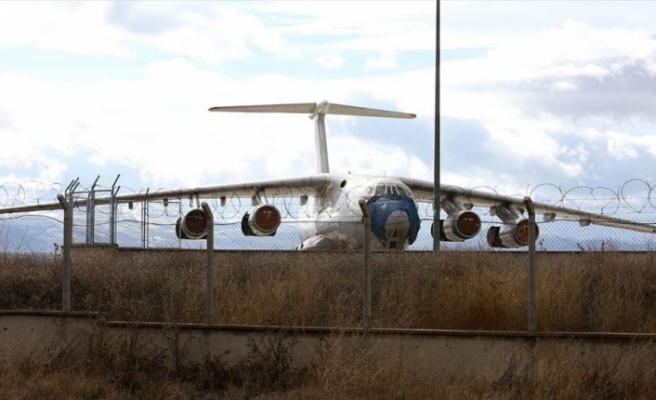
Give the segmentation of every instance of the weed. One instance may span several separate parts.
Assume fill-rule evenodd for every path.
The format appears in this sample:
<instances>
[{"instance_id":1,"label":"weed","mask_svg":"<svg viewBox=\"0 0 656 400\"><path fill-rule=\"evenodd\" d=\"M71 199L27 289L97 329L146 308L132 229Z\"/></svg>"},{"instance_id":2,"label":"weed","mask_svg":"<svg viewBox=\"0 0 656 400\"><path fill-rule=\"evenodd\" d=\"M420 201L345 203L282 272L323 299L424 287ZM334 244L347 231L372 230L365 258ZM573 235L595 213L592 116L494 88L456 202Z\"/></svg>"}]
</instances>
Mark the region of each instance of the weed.
<instances>
[{"instance_id":1,"label":"weed","mask_svg":"<svg viewBox=\"0 0 656 400\"><path fill-rule=\"evenodd\" d=\"M292 368L292 349L296 342L296 339L283 332L274 335L257 337L249 337L247 343L249 351L246 357L236 365L236 385L244 389L246 396L251 397L270 392L285 392L301 383L307 373L307 368Z\"/></svg>"}]
</instances>

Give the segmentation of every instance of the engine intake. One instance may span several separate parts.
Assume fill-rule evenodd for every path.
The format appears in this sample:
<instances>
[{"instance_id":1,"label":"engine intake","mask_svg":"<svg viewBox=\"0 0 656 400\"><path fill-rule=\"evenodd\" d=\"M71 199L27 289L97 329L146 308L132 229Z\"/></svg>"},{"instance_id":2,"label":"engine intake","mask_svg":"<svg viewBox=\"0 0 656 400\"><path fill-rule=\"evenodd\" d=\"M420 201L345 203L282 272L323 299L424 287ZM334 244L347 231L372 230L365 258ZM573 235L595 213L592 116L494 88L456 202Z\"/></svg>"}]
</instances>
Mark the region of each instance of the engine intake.
<instances>
[{"instance_id":1,"label":"engine intake","mask_svg":"<svg viewBox=\"0 0 656 400\"><path fill-rule=\"evenodd\" d=\"M514 223L506 224L499 226L493 226L488 230L487 237L488 245L497 248L514 248L526 246L529 244L529 223L528 219L521 219ZM535 238L537 239L539 235L539 228L537 224L535 224Z\"/></svg>"},{"instance_id":2,"label":"engine intake","mask_svg":"<svg viewBox=\"0 0 656 400\"><path fill-rule=\"evenodd\" d=\"M462 242L472 238L480 232L481 226L481 220L477 212L471 211L473 205L470 201L463 202L454 196L450 196L441 201L441 208L445 210L448 216L445 220L440 220L439 232L441 241L454 242ZM434 226L431 226L431 235L433 235Z\"/></svg>"},{"instance_id":3,"label":"engine intake","mask_svg":"<svg viewBox=\"0 0 656 400\"><path fill-rule=\"evenodd\" d=\"M241 225L242 231L245 236L274 236L281 222L281 215L278 209L272 205L265 204L257 207L251 213L247 213L243 216Z\"/></svg>"},{"instance_id":4,"label":"engine intake","mask_svg":"<svg viewBox=\"0 0 656 400\"><path fill-rule=\"evenodd\" d=\"M469 210L460 210L457 214L451 215L445 220L440 220L440 240L450 242L462 242L472 238L480 232L481 226L481 220L478 214ZM433 235L433 228L431 228L431 235Z\"/></svg>"},{"instance_id":5,"label":"engine intake","mask_svg":"<svg viewBox=\"0 0 656 400\"><path fill-rule=\"evenodd\" d=\"M187 214L182 217L179 217L176 223L176 236L181 239L191 239L193 240L206 238L207 234L207 218L204 211L201 209L192 209Z\"/></svg>"}]
</instances>

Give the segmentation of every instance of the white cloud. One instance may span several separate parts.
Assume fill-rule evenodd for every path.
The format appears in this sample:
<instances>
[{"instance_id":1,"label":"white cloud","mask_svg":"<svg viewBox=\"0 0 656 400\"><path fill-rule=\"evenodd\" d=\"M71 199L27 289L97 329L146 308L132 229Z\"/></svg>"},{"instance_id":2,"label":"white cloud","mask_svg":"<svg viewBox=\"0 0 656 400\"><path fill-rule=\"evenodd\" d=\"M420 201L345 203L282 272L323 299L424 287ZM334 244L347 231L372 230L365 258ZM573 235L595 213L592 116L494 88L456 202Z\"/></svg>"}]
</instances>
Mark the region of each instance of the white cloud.
<instances>
[{"instance_id":1,"label":"white cloud","mask_svg":"<svg viewBox=\"0 0 656 400\"><path fill-rule=\"evenodd\" d=\"M368 54L365 64L364 68L368 70L385 69L392 69L398 67L398 62L396 53L392 51L384 51L374 55Z\"/></svg>"},{"instance_id":2,"label":"white cloud","mask_svg":"<svg viewBox=\"0 0 656 400\"><path fill-rule=\"evenodd\" d=\"M101 54L124 57L132 54L131 50L123 43L129 38L119 29L104 23L104 18L108 2L32 2L8 1L0 4L0 48L22 45L32 46L41 50L65 51L80 54L97 55Z\"/></svg>"},{"instance_id":3,"label":"white cloud","mask_svg":"<svg viewBox=\"0 0 656 400\"><path fill-rule=\"evenodd\" d=\"M552 82L549 87L550 90L558 92L575 91L578 87L578 86L576 82L571 80L561 80L553 82Z\"/></svg>"},{"instance_id":4,"label":"white cloud","mask_svg":"<svg viewBox=\"0 0 656 400\"><path fill-rule=\"evenodd\" d=\"M577 183L591 177L607 181L626 179L642 173L646 164L654 164L655 158L645 159L651 146L635 135L654 137L643 132L656 129L652 112L656 98L653 94L656 83L652 70L656 55L656 44L650 31L642 27L608 25L600 29L580 20L565 18L558 25L530 31L520 35L508 35L518 27L510 26L503 40L494 41L494 47L483 57L445 62L442 71L443 81L443 115L465 120L479 121L490 136L488 146L492 151L519 159L531 159L533 167L548 168L552 177L534 175L533 179L556 180ZM493 24L484 24L477 34L487 36L490 25L496 34L504 30ZM621 131L623 135L608 135L609 131ZM643 159L643 165L625 162ZM526 175L518 174L512 179L526 179ZM623 162L622 167L613 163ZM605 173L598 173L602 166Z\"/></svg>"},{"instance_id":5,"label":"white cloud","mask_svg":"<svg viewBox=\"0 0 656 400\"><path fill-rule=\"evenodd\" d=\"M337 54L327 54L323 53L315 57L315 62L322 67L328 69L334 69L342 67L345 63L343 57Z\"/></svg>"},{"instance_id":6,"label":"white cloud","mask_svg":"<svg viewBox=\"0 0 656 400\"><path fill-rule=\"evenodd\" d=\"M406 152L396 144L384 145L358 139L353 133L348 135L333 135L329 144L329 156L331 160L331 170L338 172L348 172L356 174L380 174L394 176L398 175L405 176L412 176L418 179L432 179L432 172L425 163L414 155Z\"/></svg>"},{"instance_id":7,"label":"white cloud","mask_svg":"<svg viewBox=\"0 0 656 400\"><path fill-rule=\"evenodd\" d=\"M230 6L212 8L211 12L204 14L192 11L183 11L180 19L182 24L159 35L150 37L144 41L154 44L159 50L167 53L184 56L213 63L223 63L252 56L252 49L257 48L272 53L290 58L298 58L299 52L287 45L285 40L277 30L265 26L259 18L245 14Z\"/></svg>"},{"instance_id":8,"label":"white cloud","mask_svg":"<svg viewBox=\"0 0 656 400\"><path fill-rule=\"evenodd\" d=\"M21 53L25 57L41 57L44 50L67 62L37 71L7 62L0 64L0 118L0 134L21 138L4 147L13 150L1 160L0 175L11 176L17 165L33 165L29 173L59 175L64 182L77 172L72 158L82 159L98 171L121 167L139 175L143 185L185 186L313 173L314 169L312 122L303 116L264 116L207 113L207 107L218 105L318 101L346 102L355 99L386 103L421 117L407 123L408 139L403 142L386 130L378 140L364 140L347 127L328 138L333 169L432 177L432 167L425 150L421 156L411 153L413 132L431 133L435 98L435 68L424 66L434 43L435 2L290 2L220 2L113 3L9 2L0 3L0 55ZM480 142L470 142L467 130L447 133L459 137L442 150L458 155L456 163L443 166L445 181L450 177L463 184L484 184L508 188L544 181L572 180L593 176L590 166L622 164L621 173L636 173L636 164L655 163L654 124L656 53L649 10L656 10L656 3L604 2L593 7L581 1L564 8L557 2L442 2L442 48L489 48L473 58L442 62L441 109L443 117L466 121L481 127ZM55 70L71 65L84 71L84 78ZM103 69L96 66L110 60L116 63ZM113 73L114 64L127 73Z\"/></svg>"},{"instance_id":9,"label":"white cloud","mask_svg":"<svg viewBox=\"0 0 656 400\"><path fill-rule=\"evenodd\" d=\"M624 135L613 135L608 138L607 146L609 157L620 161L627 158L638 158L638 152L634 144L630 138Z\"/></svg>"}]
</instances>

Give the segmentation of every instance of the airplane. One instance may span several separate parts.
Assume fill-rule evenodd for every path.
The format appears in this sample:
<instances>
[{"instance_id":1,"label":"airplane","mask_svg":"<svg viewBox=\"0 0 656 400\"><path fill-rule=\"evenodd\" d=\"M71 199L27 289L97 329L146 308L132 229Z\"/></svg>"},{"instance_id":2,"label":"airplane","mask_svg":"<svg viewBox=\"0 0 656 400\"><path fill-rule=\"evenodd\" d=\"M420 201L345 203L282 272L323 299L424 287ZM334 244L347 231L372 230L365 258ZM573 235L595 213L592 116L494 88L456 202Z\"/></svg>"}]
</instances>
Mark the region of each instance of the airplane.
<instances>
[{"instance_id":1,"label":"airplane","mask_svg":"<svg viewBox=\"0 0 656 400\"><path fill-rule=\"evenodd\" d=\"M417 203L432 203L434 198L434 182L405 177L331 173L329 166L325 121L326 115L339 115L413 119L417 115L409 113L324 102L231 106L210 107L209 112L272 113L308 114L315 124L316 174L283 179L267 180L155 192L148 195L148 201L190 198L194 199L211 198L219 199L221 206L225 207L227 200L236 197L251 199L252 208L242 216L241 225L242 235L263 237L275 235L282 221L280 210L266 196L277 196L284 192L286 196L298 198L304 219L299 230L299 250L351 250L364 248L363 213L359 201L364 201L371 217L371 250L376 251L403 251L415 242L421 225ZM441 241L462 242L472 239L480 233L482 222L474 207L489 207L489 214L499 219L499 225L488 228L487 243L491 248L517 248L529 245L529 222L525 212L524 198L493 193L478 189L466 189L458 186L440 185L441 207L448 217L440 221L437 230L431 225L431 234L439 234ZM598 225L656 234L656 226L552 204L533 202L536 213L543 214L543 222L551 222L558 218L578 221L581 226ZM185 240L204 239L207 235L206 216L202 208L196 207L177 219L175 230L177 237ZM94 199L93 205L144 201L144 194L128 194ZM0 209L0 214L7 213L60 209L58 202ZM85 206L90 201L83 199L74 201L74 206ZM536 223L535 238L540 234Z\"/></svg>"}]
</instances>

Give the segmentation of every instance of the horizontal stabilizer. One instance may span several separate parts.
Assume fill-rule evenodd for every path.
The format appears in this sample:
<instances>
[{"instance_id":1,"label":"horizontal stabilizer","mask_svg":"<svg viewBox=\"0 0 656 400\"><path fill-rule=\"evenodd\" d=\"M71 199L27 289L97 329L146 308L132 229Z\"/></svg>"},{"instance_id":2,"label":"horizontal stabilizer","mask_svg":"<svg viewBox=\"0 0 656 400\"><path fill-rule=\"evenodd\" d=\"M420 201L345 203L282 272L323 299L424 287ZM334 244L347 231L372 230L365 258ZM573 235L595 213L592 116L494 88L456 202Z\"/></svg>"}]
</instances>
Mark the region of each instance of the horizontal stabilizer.
<instances>
[{"instance_id":1,"label":"horizontal stabilizer","mask_svg":"<svg viewBox=\"0 0 656 400\"><path fill-rule=\"evenodd\" d=\"M246 112L269 113L295 113L315 115L320 114L350 115L355 116L364 116L411 119L415 118L416 114L377 109L353 106L330 103L324 101L320 103L302 103L280 104L260 105L232 106L212 107L208 111L219 112Z\"/></svg>"}]
</instances>

